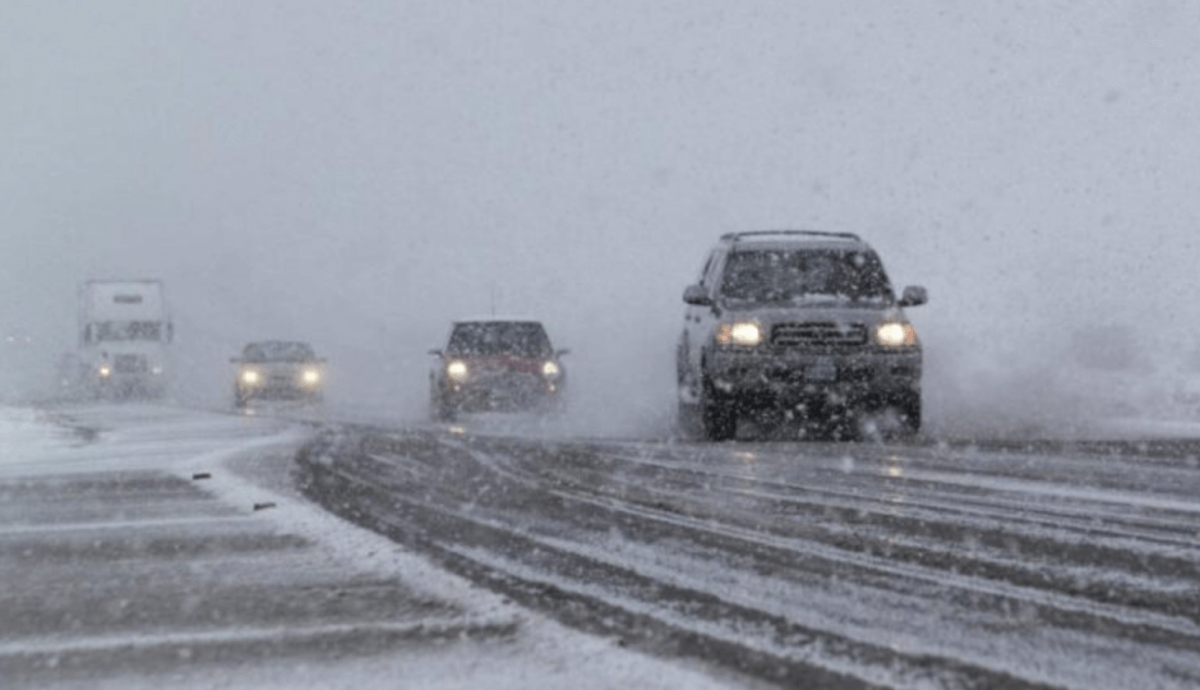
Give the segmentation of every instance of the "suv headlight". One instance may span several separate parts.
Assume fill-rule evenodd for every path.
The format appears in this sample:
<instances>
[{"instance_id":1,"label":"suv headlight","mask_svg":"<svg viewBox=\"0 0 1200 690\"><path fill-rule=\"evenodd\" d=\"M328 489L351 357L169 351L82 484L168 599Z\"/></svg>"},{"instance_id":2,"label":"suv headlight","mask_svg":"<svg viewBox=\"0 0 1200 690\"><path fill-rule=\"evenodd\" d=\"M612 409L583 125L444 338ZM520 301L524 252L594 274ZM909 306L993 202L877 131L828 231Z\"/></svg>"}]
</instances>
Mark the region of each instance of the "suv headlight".
<instances>
[{"instance_id":1,"label":"suv headlight","mask_svg":"<svg viewBox=\"0 0 1200 690\"><path fill-rule=\"evenodd\" d=\"M251 369L241 371L240 378L244 384L253 385L259 383L261 377L258 371Z\"/></svg>"},{"instance_id":2,"label":"suv headlight","mask_svg":"<svg viewBox=\"0 0 1200 690\"><path fill-rule=\"evenodd\" d=\"M313 386L318 384L321 378L320 373L317 369L305 369L302 373L301 380L306 385Z\"/></svg>"},{"instance_id":3,"label":"suv headlight","mask_svg":"<svg viewBox=\"0 0 1200 690\"><path fill-rule=\"evenodd\" d=\"M543 376L548 379L557 379L561 374L561 369L557 363L553 361L547 361L543 364L542 371Z\"/></svg>"},{"instance_id":4,"label":"suv headlight","mask_svg":"<svg viewBox=\"0 0 1200 690\"><path fill-rule=\"evenodd\" d=\"M756 346L762 343L764 336L764 330L760 323L752 321L742 321L738 322L718 324L714 340L721 345L726 345L730 344L744 346Z\"/></svg>"},{"instance_id":5,"label":"suv headlight","mask_svg":"<svg viewBox=\"0 0 1200 690\"><path fill-rule=\"evenodd\" d=\"M469 374L469 370L466 363L460 360L453 360L446 364L446 373L447 377L456 382L462 382L466 380Z\"/></svg>"},{"instance_id":6,"label":"suv headlight","mask_svg":"<svg viewBox=\"0 0 1200 690\"><path fill-rule=\"evenodd\" d=\"M875 328L875 342L880 345L894 348L915 346L917 342L916 331L910 323L891 322L881 324Z\"/></svg>"}]
</instances>

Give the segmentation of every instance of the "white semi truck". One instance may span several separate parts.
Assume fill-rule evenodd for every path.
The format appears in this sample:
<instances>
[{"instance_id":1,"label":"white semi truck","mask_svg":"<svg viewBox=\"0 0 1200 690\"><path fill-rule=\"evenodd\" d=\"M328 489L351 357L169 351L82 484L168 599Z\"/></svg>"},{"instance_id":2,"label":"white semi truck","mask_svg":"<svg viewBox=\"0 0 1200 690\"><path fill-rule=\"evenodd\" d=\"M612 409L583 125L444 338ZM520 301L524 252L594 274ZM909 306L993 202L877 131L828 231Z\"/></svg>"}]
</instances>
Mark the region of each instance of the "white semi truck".
<instances>
[{"instance_id":1,"label":"white semi truck","mask_svg":"<svg viewBox=\"0 0 1200 690\"><path fill-rule=\"evenodd\" d=\"M105 397L145 396L158 397L166 394L170 372L169 344L174 335L162 282L158 280L90 280L81 284L79 290L79 313L80 357L88 380L84 383L93 393Z\"/></svg>"}]
</instances>

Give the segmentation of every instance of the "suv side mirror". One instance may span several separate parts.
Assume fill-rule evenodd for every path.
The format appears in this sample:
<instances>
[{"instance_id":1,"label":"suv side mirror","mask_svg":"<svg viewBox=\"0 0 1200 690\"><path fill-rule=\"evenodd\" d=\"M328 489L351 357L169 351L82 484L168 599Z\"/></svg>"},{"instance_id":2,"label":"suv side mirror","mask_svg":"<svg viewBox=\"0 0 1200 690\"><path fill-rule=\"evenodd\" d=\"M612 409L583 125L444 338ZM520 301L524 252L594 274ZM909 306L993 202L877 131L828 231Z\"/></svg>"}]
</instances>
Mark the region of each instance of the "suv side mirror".
<instances>
[{"instance_id":1,"label":"suv side mirror","mask_svg":"<svg viewBox=\"0 0 1200 690\"><path fill-rule=\"evenodd\" d=\"M689 305L702 306L712 306L713 302L706 289L697 283L686 288L683 295L683 301Z\"/></svg>"},{"instance_id":2,"label":"suv side mirror","mask_svg":"<svg viewBox=\"0 0 1200 690\"><path fill-rule=\"evenodd\" d=\"M571 350L569 349L560 349L555 352L555 358L561 357L565 355L570 354Z\"/></svg>"},{"instance_id":3,"label":"suv side mirror","mask_svg":"<svg viewBox=\"0 0 1200 690\"><path fill-rule=\"evenodd\" d=\"M432 349L428 351L428 354L441 357L443 354L442 350L438 349Z\"/></svg>"},{"instance_id":4,"label":"suv side mirror","mask_svg":"<svg viewBox=\"0 0 1200 690\"><path fill-rule=\"evenodd\" d=\"M899 304L900 307L918 306L927 303L928 297L926 289L921 286L908 286L904 288Z\"/></svg>"}]
</instances>

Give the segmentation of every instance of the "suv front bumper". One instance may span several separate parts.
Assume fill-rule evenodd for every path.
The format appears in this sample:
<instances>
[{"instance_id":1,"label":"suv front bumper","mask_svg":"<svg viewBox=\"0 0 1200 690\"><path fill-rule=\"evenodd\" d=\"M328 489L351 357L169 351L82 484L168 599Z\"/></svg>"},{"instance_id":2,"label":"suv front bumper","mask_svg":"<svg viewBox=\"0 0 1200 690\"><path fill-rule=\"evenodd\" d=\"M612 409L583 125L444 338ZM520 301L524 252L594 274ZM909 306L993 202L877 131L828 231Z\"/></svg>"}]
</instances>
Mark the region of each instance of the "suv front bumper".
<instances>
[{"instance_id":1,"label":"suv front bumper","mask_svg":"<svg viewBox=\"0 0 1200 690\"><path fill-rule=\"evenodd\" d=\"M456 384L444 380L438 386L438 393L444 404L464 412L533 410L554 405L561 401L565 388L565 382L561 380L549 381L529 374L517 374L480 381L474 381Z\"/></svg>"},{"instance_id":2,"label":"suv front bumper","mask_svg":"<svg viewBox=\"0 0 1200 690\"><path fill-rule=\"evenodd\" d=\"M711 382L714 394L724 398L733 398L744 404L763 406L790 406L815 401L860 405L885 404L919 392L922 369L922 355L919 349L888 351L874 349L851 353L750 352L731 348L716 348L709 352L705 362L705 376Z\"/></svg>"}]
</instances>

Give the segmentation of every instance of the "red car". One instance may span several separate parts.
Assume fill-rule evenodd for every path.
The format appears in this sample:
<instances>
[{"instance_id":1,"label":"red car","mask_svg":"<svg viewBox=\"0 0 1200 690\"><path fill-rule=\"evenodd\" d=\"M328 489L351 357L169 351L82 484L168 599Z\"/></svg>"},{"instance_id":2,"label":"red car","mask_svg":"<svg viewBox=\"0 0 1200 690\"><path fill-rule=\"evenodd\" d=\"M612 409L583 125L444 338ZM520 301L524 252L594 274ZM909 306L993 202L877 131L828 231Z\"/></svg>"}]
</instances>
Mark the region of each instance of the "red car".
<instances>
[{"instance_id":1,"label":"red car","mask_svg":"<svg viewBox=\"0 0 1200 690\"><path fill-rule=\"evenodd\" d=\"M461 412L504 411L557 411L562 409L567 374L560 360L567 350L554 350L542 324L538 321L490 319L454 322L446 350L430 350L440 360L430 374L430 414L437 421L451 421Z\"/></svg>"}]
</instances>

